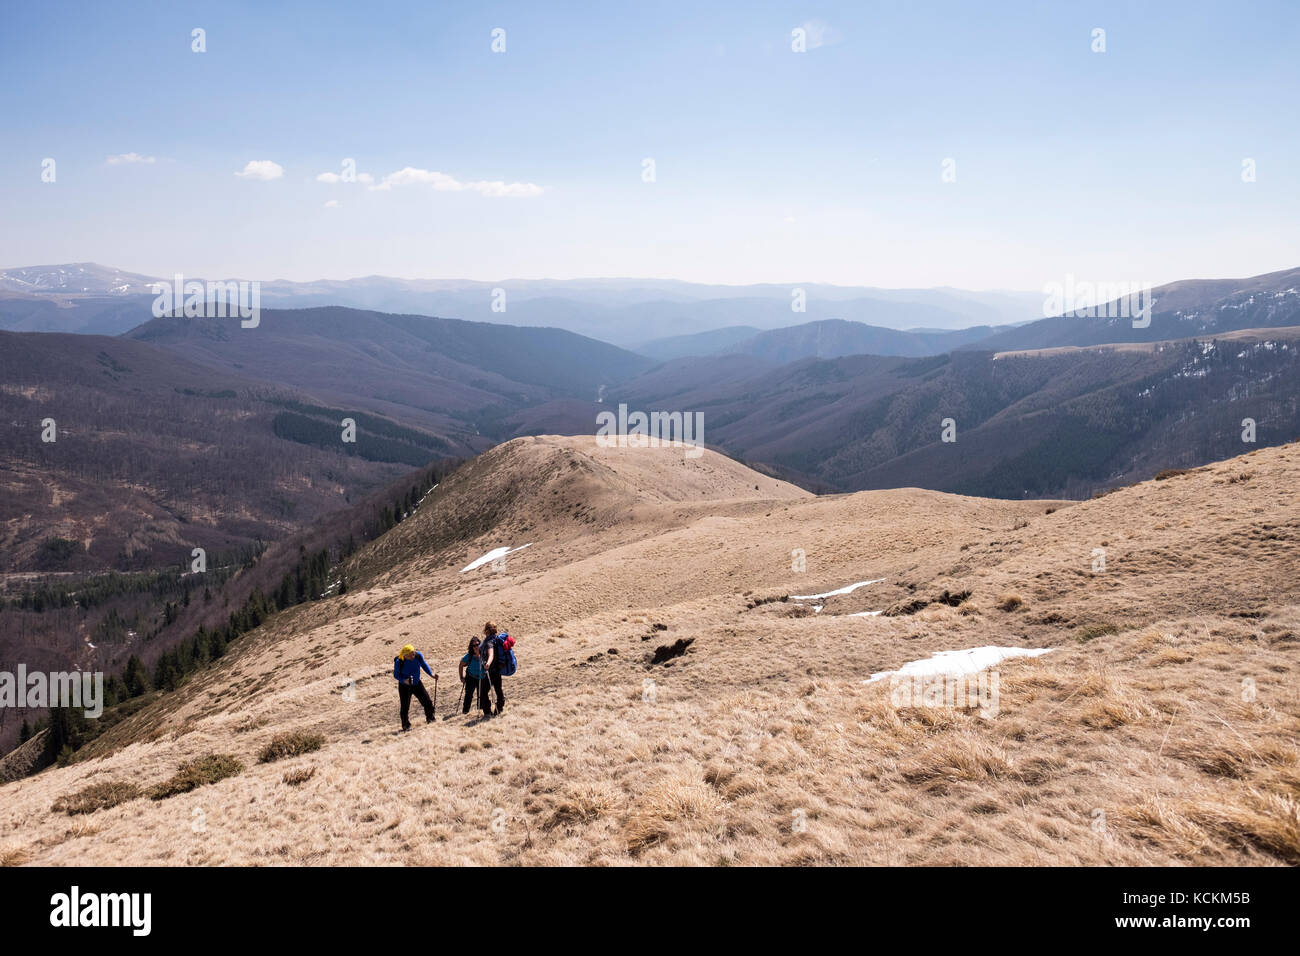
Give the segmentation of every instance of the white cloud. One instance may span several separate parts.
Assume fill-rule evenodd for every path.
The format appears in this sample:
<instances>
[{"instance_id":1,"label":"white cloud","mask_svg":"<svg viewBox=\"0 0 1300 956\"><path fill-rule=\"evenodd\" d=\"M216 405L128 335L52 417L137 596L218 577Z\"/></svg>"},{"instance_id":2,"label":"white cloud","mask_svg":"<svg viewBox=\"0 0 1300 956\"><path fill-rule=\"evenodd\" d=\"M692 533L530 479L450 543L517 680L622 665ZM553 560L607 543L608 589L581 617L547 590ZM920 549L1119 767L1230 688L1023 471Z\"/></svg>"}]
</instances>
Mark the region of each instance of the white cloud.
<instances>
[{"instance_id":1,"label":"white cloud","mask_svg":"<svg viewBox=\"0 0 1300 956\"><path fill-rule=\"evenodd\" d=\"M234 174L238 177L263 181L267 181L282 178L284 170L280 165L270 160L255 160L247 163L243 170Z\"/></svg>"},{"instance_id":2,"label":"white cloud","mask_svg":"<svg viewBox=\"0 0 1300 956\"><path fill-rule=\"evenodd\" d=\"M460 185L455 179L441 172L405 167L403 169L385 176L380 184L374 188L378 190L387 190L395 186L415 184L425 184L430 185L439 190L454 190Z\"/></svg>"},{"instance_id":3,"label":"white cloud","mask_svg":"<svg viewBox=\"0 0 1300 956\"><path fill-rule=\"evenodd\" d=\"M338 200L332 199L325 202L324 205L325 208L334 208L339 207L340 204Z\"/></svg>"},{"instance_id":4,"label":"white cloud","mask_svg":"<svg viewBox=\"0 0 1300 956\"><path fill-rule=\"evenodd\" d=\"M106 161L110 165L135 164L153 164L157 162L156 157L150 156L146 156L133 152L108 156Z\"/></svg>"},{"instance_id":5,"label":"white cloud","mask_svg":"<svg viewBox=\"0 0 1300 956\"><path fill-rule=\"evenodd\" d=\"M394 186L413 185L429 185L438 191L475 192L488 197L535 197L542 194L544 188L532 183L506 183L502 181L460 181L445 173L411 167L405 167L399 171L386 175L380 183L371 187L375 190L389 190Z\"/></svg>"}]
</instances>

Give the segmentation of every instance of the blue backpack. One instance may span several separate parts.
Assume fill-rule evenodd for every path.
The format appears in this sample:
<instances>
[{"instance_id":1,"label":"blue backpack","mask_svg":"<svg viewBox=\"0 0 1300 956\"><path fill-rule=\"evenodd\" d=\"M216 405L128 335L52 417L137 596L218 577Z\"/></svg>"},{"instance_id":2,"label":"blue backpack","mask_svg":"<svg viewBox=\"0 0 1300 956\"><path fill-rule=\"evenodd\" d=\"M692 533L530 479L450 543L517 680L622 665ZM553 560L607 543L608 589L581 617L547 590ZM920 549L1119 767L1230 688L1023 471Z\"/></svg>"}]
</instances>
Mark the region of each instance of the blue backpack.
<instances>
[{"instance_id":1,"label":"blue backpack","mask_svg":"<svg viewBox=\"0 0 1300 956\"><path fill-rule=\"evenodd\" d=\"M502 632L484 643L480 650L481 658L486 661L489 647L495 651L495 658L500 664L500 674L504 677L513 676L517 669L517 659L513 649L514 640L506 632Z\"/></svg>"}]
</instances>

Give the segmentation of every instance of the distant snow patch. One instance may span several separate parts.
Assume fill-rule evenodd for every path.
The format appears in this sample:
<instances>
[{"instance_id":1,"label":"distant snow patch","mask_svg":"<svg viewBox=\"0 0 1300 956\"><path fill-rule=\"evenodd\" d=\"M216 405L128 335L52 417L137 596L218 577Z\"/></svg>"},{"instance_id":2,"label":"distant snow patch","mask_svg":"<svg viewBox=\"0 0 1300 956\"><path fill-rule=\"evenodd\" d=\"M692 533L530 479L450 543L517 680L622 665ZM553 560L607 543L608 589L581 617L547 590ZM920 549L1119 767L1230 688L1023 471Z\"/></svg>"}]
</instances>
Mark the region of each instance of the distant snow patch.
<instances>
[{"instance_id":1,"label":"distant snow patch","mask_svg":"<svg viewBox=\"0 0 1300 956\"><path fill-rule=\"evenodd\" d=\"M859 588L867 585L884 582L883 578L855 583L839 589L820 594L806 595L791 595L790 598L794 600L815 600L850 593Z\"/></svg>"},{"instance_id":2,"label":"distant snow patch","mask_svg":"<svg viewBox=\"0 0 1300 956\"><path fill-rule=\"evenodd\" d=\"M882 614L882 610L855 612L846 616L878 616Z\"/></svg>"},{"instance_id":3,"label":"distant snow patch","mask_svg":"<svg viewBox=\"0 0 1300 956\"><path fill-rule=\"evenodd\" d=\"M993 666L1005 659L1019 657L1037 657L1050 652L1053 648L1036 649L990 646L976 648L937 652L929 658L908 662L897 670L875 673L863 683L872 683L890 676L909 677L958 676L974 674Z\"/></svg>"},{"instance_id":4,"label":"distant snow patch","mask_svg":"<svg viewBox=\"0 0 1300 956\"><path fill-rule=\"evenodd\" d=\"M529 543L517 548L502 547L496 548L467 565L460 573L465 573L510 554L528 547L532 544Z\"/></svg>"}]
</instances>

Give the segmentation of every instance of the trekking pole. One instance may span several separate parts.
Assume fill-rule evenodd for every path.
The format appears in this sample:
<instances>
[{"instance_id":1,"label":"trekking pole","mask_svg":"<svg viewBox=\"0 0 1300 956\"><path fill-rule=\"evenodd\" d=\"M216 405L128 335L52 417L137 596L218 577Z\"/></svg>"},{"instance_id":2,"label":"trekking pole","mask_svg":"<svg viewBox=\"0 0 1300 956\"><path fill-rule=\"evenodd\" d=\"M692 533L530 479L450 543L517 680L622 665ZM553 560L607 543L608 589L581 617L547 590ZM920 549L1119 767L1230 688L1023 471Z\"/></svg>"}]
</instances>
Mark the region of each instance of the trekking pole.
<instances>
[{"instance_id":1,"label":"trekking pole","mask_svg":"<svg viewBox=\"0 0 1300 956\"><path fill-rule=\"evenodd\" d=\"M449 719L453 715L459 699L454 697L447 713L442 715L444 719ZM462 694L463 692L463 681L462 683Z\"/></svg>"},{"instance_id":2,"label":"trekking pole","mask_svg":"<svg viewBox=\"0 0 1300 956\"><path fill-rule=\"evenodd\" d=\"M436 708L436 704L438 688L438 676L437 674L434 675L435 687L433 698L432 710L435 716L437 713Z\"/></svg>"},{"instance_id":3,"label":"trekking pole","mask_svg":"<svg viewBox=\"0 0 1300 956\"><path fill-rule=\"evenodd\" d=\"M452 700L447 714L443 715L445 719L449 719L453 716L461 698L463 698L464 688L464 682L460 680L461 686L461 690L459 696Z\"/></svg>"}]
</instances>

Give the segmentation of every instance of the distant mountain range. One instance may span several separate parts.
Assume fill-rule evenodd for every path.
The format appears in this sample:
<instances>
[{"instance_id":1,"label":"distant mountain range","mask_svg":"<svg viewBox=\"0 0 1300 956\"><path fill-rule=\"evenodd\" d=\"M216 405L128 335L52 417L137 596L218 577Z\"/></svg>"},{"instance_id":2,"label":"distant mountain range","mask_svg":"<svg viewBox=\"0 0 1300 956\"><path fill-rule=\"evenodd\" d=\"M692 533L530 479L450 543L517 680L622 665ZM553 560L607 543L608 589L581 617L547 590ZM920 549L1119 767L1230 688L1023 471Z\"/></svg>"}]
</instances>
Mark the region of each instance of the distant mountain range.
<instances>
[{"instance_id":1,"label":"distant mountain range","mask_svg":"<svg viewBox=\"0 0 1300 956\"><path fill-rule=\"evenodd\" d=\"M694 356L747 354L779 362L811 357L833 358L851 355L928 356L960 349L998 352L1128 342L1153 342L1253 328L1268 328L1300 324L1300 268L1237 280L1185 280L1152 289L1150 324L1134 328L1132 316L1121 316L1105 302L1091 314L1071 314L1000 327L976 326L956 330L884 328L836 318L763 331L752 326L732 326L686 336L668 337L643 344L638 351L662 360Z\"/></svg>"},{"instance_id":2,"label":"distant mountain range","mask_svg":"<svg viewBox=\"0 0 1300 956\"><path fill-rule=\"evenodd\" d=\"M565 330L330 307L264 310L257 329L242 329L235 320L151 317L122 337L0 333L0 411L10 436L5 459L15 508L5 550L11 571L35 568L54 513L78 516L85 562L128 567L159 541L176 553L193 536L176 532L192 482L178 474L250 473L218 484L202 513L241 517L213 519L211 545L229 547L293 530L303 517L372 489L407 468L441 457L468 456L516 435L591 432L598 412L622 401L642 410L702 411L708 443L812 488L846 490L904 484L997 496L1082 495L1157 469L1232 453L1230 419L1256 418L1262 444L1296 437L1294 337L1285 327L1300 326L1300 269L1251 279L1175 283L1156 291L1152 329L1134 330L1129 319L1052 318L1017 327L905 332L843 320L820 320L771 331L736 325L660 343L646 356ZM52 291L13 294L63 312L62 301L127 302L138 276L89 268L83 273L26 270L5 280ZM142 501L111 521L94 521L111 504L85 482L120 482ZM36 473L66 460L68 486L49 501ZM41 447L36 426L46 417L57 419L70 441ZM938 444L938 421L949 416L959 424L959 452ZM361 446L341 447L336 436L344 416L358 420ZM288 491L272 492L261 472L274 462ZM262 513L230 497L237 493L280 504ZM1153 329L1171 344L1137 349ZM1174 341L1192 336L1219 337L1219 345ZM585 288L594 296L613 294L595 281ZM1087 350L1102 340L1126 347ZM137 528L126 514L147 516Z\"/></svg>"},{"instance_id":3,"label":"distant mountain range","mask_svg":"<svg viewBox=\"0 0 1300 956\"><path fill-rule=\"evenodd\" d=\"M764 330L804 321L835 318L893 328L953 329L1028 321L1040 314L1041 296L1033 293L974 292L951 289L892 290L807 283L724 286L649 279L507 280L496 282L464 280L413 280L374 276L348 280L260 281L263 308L353 307L365 310L457 318L530 327L556 327L632 349L652 339L738 325ZM88 262L10 269L0 272L0 329L120 334L152 318L153 282L172 282L172 276L148 277ZM795 311L796 289L803 312Z\"/></svg>"},{"instance_id":4,"label":"distant mountain range","mask_svg":"<svg viewBox=\"0 0 1300 956\"><path fill-rule=\"evenodd\" d=\"M795 303L793 286L771 284L731 287L646 279L516 280L494 283L465 280L408 280L383 277L305 282L274 280L261 283L262 308L307 309L339 305L374 312L446 317L520 327L560 329L626 348L659 362L693 355L750 354L777 362L865 354L920 357L961 349L1009 351L1120 342L1156 341L1249 328L1274 327L1292 323L1300 309L1300 268L1242 279L1184 280L1153 289L1153 317L1148 327L1134 328L1130 318L1071 314L1042 318L1044 297L1037 293L972 292L952 289L893 290L808 284L798 287L803 303ZM0 273L0 329L119 335L152 320L153 284L171 277L153 278L87 263L9 269Z\"/></svg>"}]
</instances>

